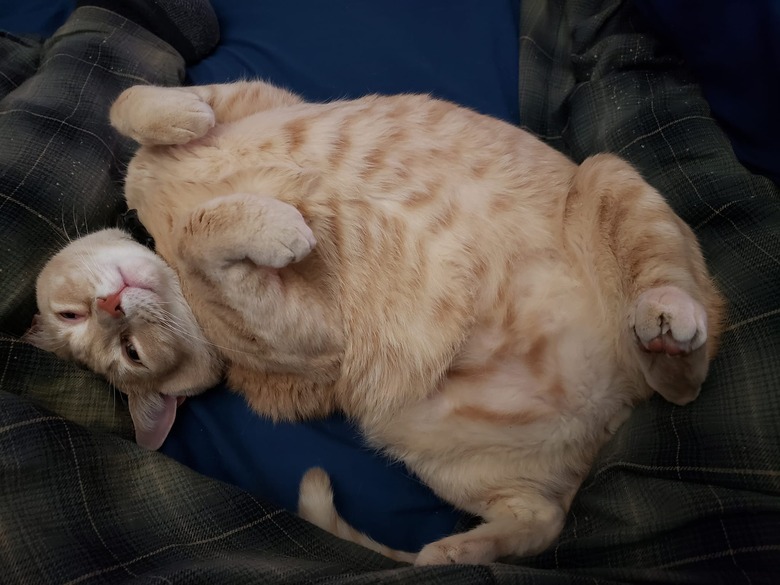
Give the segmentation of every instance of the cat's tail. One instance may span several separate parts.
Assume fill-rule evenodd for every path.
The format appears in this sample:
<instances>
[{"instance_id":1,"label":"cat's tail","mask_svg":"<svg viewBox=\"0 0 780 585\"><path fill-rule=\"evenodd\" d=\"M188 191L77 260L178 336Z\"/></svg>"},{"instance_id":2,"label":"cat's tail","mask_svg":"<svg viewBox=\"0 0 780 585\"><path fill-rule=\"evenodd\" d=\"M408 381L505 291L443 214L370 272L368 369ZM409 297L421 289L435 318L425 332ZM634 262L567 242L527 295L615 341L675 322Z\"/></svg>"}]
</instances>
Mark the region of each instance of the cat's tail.
<instances>
[{"instance_id":1,"label":"cat's tail","mask_svg":"<svg viewBox=\"0 0 780 585\"><path fill-rule=\"evenodd\" d=\"M350 525L338 514L333 501L333 493L331 483L328 475L323 469L316 467L306 471L301 481L299 494L298 515L305 520L340 538L357 544L374 551L394 560L414 564L417 554L399 551L378 543L365 534L357 530Z\"/></svg>"}]
</instances>

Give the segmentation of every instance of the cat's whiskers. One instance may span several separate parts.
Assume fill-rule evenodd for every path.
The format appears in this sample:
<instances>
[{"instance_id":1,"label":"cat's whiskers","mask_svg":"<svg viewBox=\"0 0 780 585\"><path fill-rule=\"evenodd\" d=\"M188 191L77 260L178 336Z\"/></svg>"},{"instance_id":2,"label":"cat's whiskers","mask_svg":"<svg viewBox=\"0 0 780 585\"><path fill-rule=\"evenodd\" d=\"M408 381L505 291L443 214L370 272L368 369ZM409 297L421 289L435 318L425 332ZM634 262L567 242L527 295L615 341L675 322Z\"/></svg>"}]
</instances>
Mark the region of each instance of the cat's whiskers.
<instances>
[{"instance_id":1,"label":"cat's whiskers","mask_svg":"<svg viewBox=\"0 0 780 585\"><path fill-rule=\"evenodd\" d=\"M116 420L117 406L117 394L121 398L123 394L119 388L117 381L117 377L112 369L111 371L106 372L105 376L109 384L110 397L108 399L110 403L111 407L112 424L114 424Z\"/></svg>"},{"instance_id":2,"label":"cat's whiskers","mask_svg":"<svg viewBox=\"0 0 780 585\"><path fill-rule=\"evenodd\" d=\"M75 210L75 203L72 207L72 214L73 224L76 231L77 237L78 238L82 237L79 231L78 223Z\"/></svg>"},{"instance_id":3,"label":"cat's whiskers","mask_svg":"<svg viewBox=\"0 0 780 585\"><path fill-rule=\"evenodd\" d=\"M112 419L112 425L115 421L117 408L116 396L117 398L117 393L122 393L118 388L113 372L110 372L108 376L107 376L110 387L110 392L111 396L109 399L111 403Z\"/></svg>"},{"instance_id":4,"label":"cat's whiskers","mask_svg":"<svg viewBox=\"0 0 780 585\"><path fill-rule=\"evenodd\" d=\"M44 342L46 346L46 350L55 352L69 345L68 340L61 337L54 332L43 331L38 333L38 339Z\"/></svg>"},{"instance_id":5,"label":"cat's whiskers","mask_svg":"<svg viewBox=\"0 0 780 585\"><path fill-rule=\"evenodd\" d=\"M186 330L187 329L176 320L176 316L162 306L163 303L159 303L157 307L158 310L156 315L159 321L159 324L171 332L190 339L201 340L198 336ZM208 344L213 345L207 340L205 340Z\"/></svg>"},{"instance_id":6,"label":"cat's whiskers","mask_svg":"<svg viewBox=\"0 0 780 585\"><path fill-rule=\"evenodd\" d=\"M61 209L61 221L62 231L64 235L64 244L67 245L72 243L72 239L69 234L65 226L64 217L64 205Z\"/></svg>"},{"instance_id":7,"label":"cat's whiskers","mask_svg":"<svg viewBox=\"0 0 780 585\"><path fill-rule=\"evenodd\" d=\"M91 277L92 282L96 282L99 281L98 274L100 271L100 267L93 256L85 252L80 254L79 254L78 258L81 266Z\"/></svg>"},{"instance_id":8,"label":"cat's whiskers","mask_svg":"<svg viewBox=\"0 0 780 585\"><path fill-rule=\"evenodd\" d=\"M56 351L61 349L67 346L67 341L63 340L57 340L57 343L50 343L47 347L51 347L51 351Z\"/></svg>"},{"instance_id":9,"label":"cat's whiskers","mask_svg":"<svg viewBox=\"0 0 780 585\"><path fill-rule=\"evenodd\" d=\"M247 355L251 355L253 353L218 345L212 342L204 337L200 337L186 330L181 324L176 321L176 316L171 313L161 306L158 306L159 314L158 316L160 325L167 328L171 332L193 340L205 342L207 345L223 352ZM170 303L160 303L161 305Z\"/></svg>"},{"instance_id":10,"label":"cat's whiskers","mask_svg":"<svg viewBox=\"0 0 780 585\"><path fill-rule=\"evenodd\" d=\"M84 209L83 220L86 234L90 233L90 231L88 223L88 216L86 208L86 202L82 202L84 203Z\"/></svg>"},{"instance_id":11,"label":"cat's whiskers","mask_svg":"<svg viewBox=\"0 0 780 585\"><path fill-rule=\"evenodd\" d=\"M55 244L51 245L30 248L38 251L46 252L46 257L50 257L54 255L60 251L63 246L59 244Z\"/></svg>"},{"instance_id":12,"label":"cat's whiskers","mask_svg":"<svg viewBox=\"0 0 780 585\"><path fill-rule=\"evenodd\" d=\"M79 223L83 223L85 227L87 224L87 213L86 206L84 203L84 210L82 219L80 222L75 210L75 201L71 208L71 215L72 225L76 233L76 238L73 238L70 234L70 232L66 226L64 218L65 212L65 203L63 202L60 215L61 225L62 230L61 239L64 245L73 243L74 239L78 239L90 232L87 230L83 235L79 229Z\"/></svg>"}]
</instances>

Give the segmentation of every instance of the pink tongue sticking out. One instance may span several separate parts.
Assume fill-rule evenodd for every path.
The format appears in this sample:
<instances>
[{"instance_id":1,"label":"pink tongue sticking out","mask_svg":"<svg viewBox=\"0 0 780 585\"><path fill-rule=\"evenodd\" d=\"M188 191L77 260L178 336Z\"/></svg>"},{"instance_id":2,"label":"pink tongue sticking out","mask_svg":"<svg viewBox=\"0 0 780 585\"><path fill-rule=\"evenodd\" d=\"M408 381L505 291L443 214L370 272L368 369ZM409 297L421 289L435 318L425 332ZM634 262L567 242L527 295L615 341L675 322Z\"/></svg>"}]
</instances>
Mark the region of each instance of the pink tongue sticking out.
<instances>
[{"instance_id":1,"label":"pink tongue sticking out","mask_svg":"<svg viewBox=\"0 0 780 585\"><path fill-rule=\"evenodd\" d=\"M150 450L156 450L161 447L171 429L175 419L177 406L181 401L177 397L165 395L159 395L159 399L153 408L146 408L142 421L137 413L135 413L131 399L130 409L135 429L135 436L137 444Z\"/></svg>"}]
</instances>

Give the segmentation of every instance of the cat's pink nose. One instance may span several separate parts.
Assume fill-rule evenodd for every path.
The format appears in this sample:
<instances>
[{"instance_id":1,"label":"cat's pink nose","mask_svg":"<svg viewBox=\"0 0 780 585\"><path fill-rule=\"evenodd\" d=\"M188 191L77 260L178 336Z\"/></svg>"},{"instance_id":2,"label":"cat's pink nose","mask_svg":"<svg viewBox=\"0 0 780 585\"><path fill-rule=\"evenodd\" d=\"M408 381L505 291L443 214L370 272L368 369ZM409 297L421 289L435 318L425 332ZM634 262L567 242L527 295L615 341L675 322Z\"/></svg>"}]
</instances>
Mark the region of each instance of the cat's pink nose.
<instances>
[{"instance_id":1,"label":"cat's pink nose","mask_svg":"<svg viewBox=\"0 0 780 585\"><path fill-rule=\"evenodd\" d=\"M121 305L121 295L124 289L125 288L104 298L97 298L97 307L111 316L117 318L124 314Z\"/></svg>"}]
</instances>

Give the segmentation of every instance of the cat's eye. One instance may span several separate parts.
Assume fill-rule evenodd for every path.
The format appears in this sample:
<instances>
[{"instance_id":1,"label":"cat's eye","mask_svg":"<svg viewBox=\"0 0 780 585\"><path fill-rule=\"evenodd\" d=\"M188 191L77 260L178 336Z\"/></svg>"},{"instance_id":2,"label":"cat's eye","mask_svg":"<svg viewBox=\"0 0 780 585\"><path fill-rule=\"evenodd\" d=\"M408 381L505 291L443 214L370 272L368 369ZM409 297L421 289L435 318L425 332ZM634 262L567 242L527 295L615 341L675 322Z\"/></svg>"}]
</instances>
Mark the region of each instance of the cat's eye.
<instances>
[{"instance_id":1,"label":"cat's eye","mask_svg":"<svg viewBox=\"0 0 780 585\"><path fill-rule=\"evenodd\" d=\"M123 351L127 358L134 363L142 365L142 361L139 355L137 350L134 345L130 339L124 339L122 342Z\"/></svg>"},{"instance_id":2,"label":"cat's eye","mask_svg":"<svg viewBox=\"0 0 780 585\"><path fill-rule=\"evenodd\" d=\"M71 311L62 311L57 314L59 318L65 321L73 322L78 321L84 318L83 314Z\"/></svg>"}]
</instances>

